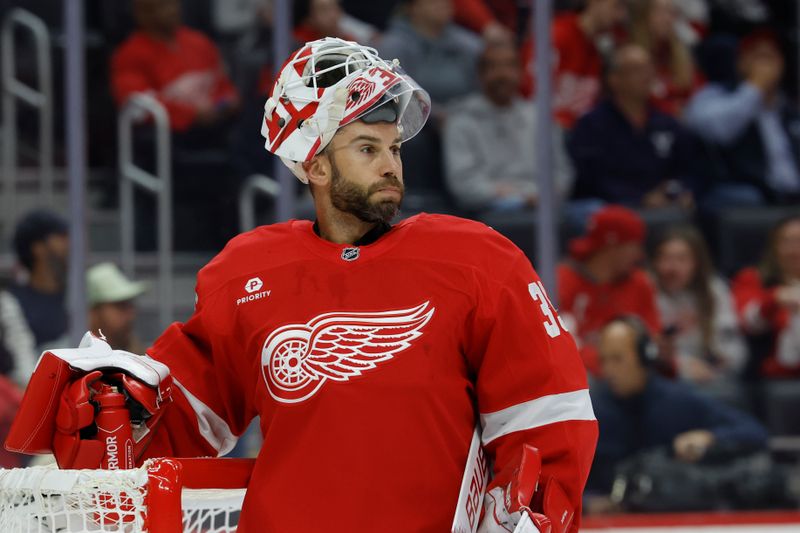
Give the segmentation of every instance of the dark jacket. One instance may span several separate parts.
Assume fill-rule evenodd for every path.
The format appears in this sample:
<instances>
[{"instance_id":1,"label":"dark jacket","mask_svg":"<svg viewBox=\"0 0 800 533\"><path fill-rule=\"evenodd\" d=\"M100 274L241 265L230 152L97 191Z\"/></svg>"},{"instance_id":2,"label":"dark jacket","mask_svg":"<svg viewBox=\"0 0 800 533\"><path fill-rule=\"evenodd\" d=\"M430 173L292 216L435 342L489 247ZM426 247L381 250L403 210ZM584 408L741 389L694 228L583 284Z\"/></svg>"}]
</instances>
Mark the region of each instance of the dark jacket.
<instances>
[{"instance_id":1,"label":"dark jacket","mask_svg":"<svg viewBox=\"0 0 800 533\"><path fill-rule=\"evenodd\" d=\"M699 395L683 383L671 381L656 375L651 375L643 392L638 396L624 399L616 397L605 383L599 383L591 388L591 396L600 431L597 449L587 489L607 492L611 488L616 464L640 451L662 446L671 448L673 440L677 435L692 430L703 429L711 431L715 435L717 443L751 449L766 447L768 435L764 427L751 417L708 397Z\"/></svg>"},{"instance_id":2,"label":"dark jacket","mask_svg":"<svg viewBox=\"0 0 800 533\"><path fill-rule=\"evenodd\" d=\"M579 198L596 198L612 203L617 203L635 207L641 204L643 196L668 180L676 180L688 189L694 189L694 181L692 177L692 159L694 155L694 145L690 134L672 117L652 108L644 128L639 130L630 123L613 102L605 100L580 119L568 138L568 151L574 163L576 176L574 197Z\"/></svg>"},{"instance_id":3,"label":"dark jacket","mask_svg":"<svg viewBox=\"0 0 800 533\"><path fill-rule=\"evenodd\" d=\"M710 150L718 150L719 159L716 159L717 166L712 167L715 172L713 176L717 182L734 182L751 184L759 188L768 200L778 201L782 199L781 195L770 188L765 177L768 172L768 163L766 149L757 120L754 120L736 140L729 146L710 145ZM784 104L779 110L780 119L791 149L796 167L800 170L800 114L796 109Z\"/></svg>"}]
</instances>

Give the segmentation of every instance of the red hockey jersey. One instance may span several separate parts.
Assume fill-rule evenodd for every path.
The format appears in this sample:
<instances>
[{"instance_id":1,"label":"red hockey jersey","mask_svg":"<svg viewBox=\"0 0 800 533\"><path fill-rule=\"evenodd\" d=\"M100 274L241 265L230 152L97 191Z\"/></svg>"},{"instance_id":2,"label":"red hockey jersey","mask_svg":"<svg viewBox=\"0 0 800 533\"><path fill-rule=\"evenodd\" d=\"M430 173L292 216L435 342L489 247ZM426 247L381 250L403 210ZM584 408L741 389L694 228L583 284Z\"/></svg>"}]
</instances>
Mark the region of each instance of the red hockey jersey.
<instances>
[{"instance_id":1,"label":"red hockey jersey","mask_svg":"<svg viewBox=\"0 0 800 533\"><path fill-rule=\"evenodd\" d=\"M754 335L767 334L771 337L769 352L762 362L759 370L764 376L777 378L796 377L800 376L800 367L790 367L782 364L778 355L778 347L779 339L791 329L791 311L777 302L775 294L777 287L765 285L757 268L745 268L737 274L732 283L732 290L737 313L742 328L746 333Z\"/></svg>"},{"instance_id":2,"label":"red hockey jersey","mask_svg":"<svg viewBox=\"0 0 800 533\"><path fill-rule=\"evenodd\" d=\"M264 441L247 493L239 532L449 532L473 429L477 420L483 425L483 442L497 472L518 458L523 441L539 447L543 458L543 474L558 478L580 515L581 495L593 456L597 433L582 364L571 336L565 332L528 260L512 243L482 224L452 217L422 214L403 221L372 244L358 247L331 243L318 237L308 220L262 227L237 237L198 274L196 313L184 324L173 324L147 352L170 367L178 388L147 455L214 455L227 453L255 415L259 415Z\"/></svg>"},{"instance_id":3,"label":"red hockey jersey","mask_svg":"<svg viewBox=\"0 0 800 533\"><path fill-rule=\"evenodd\" d=\"M565 129L571 129L579 118L591 109L597 100L601 88L602 58L592 38L586 35L578 23L578 17L575 13L561 14L553 20L552 33L554 55L553 90L553 106L555 119ZM522 45L521 58L526 69L521 85L523 95L530 96L535 93L534 65L535 52L530 38Z\"/></svg>"},{"instance_id":4,"label":"red hockey jersey","mask_svg":"<svg viewBox=\"0 0 800 533\"><path fill-rule=\"evenodd\" d=\"M660 317L658 312L655 289L644 271L636 269L627 277L618 281L609 283L598 283L590 278L577 263L567 262L560 264L557 272L561 311L574 322L573 333L581 342L581 353L588 370L595 375L601 374L597 351L600 331L605 324L621 315L634 315L640 317L655 337L661 333Z\"/></svg>"},{"instance_id":5,"label":"red hockey jersey","mask_svg":"<svg viewBox=\"0 0 800 533\"><path fill-rule=\"evenodd\" d=\"M177 30L173 43L167 43L156 39L138 30L115 51L111 64L111 84L114 97L118 105L122 106L133 93L142 92L151 93L166 107L173 130L184 131L191 126L199 110L238 101L238 93L227 75L219 52L214 43L201 33L185 26Z\"/></svg>"}]
</instances>

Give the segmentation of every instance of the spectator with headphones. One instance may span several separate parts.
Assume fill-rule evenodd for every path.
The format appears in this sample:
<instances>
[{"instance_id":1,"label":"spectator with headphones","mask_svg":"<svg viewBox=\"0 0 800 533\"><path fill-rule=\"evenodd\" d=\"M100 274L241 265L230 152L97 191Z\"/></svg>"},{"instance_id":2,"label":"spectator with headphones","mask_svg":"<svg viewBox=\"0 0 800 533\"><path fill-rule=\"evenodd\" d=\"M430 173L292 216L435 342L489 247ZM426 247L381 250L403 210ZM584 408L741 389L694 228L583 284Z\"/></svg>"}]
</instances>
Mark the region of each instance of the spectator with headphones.
<instances>
[{"instance_id":1,"label":"spectator with headphones","mask_svg":"<svg viewBox=\"0 0 800 533\"><path fill-rule=\"evenodd\" d=\"M643 450L660 447L669 447L677 460L692 463L702 460L712 447L749 451L765 447L768 435L765 429L754 419L709 397L699 395L687 385L664 378L652 369L659 360L658 348L641 319L630 315L623 315L613 319L602 328L599 343L599 356L603 378L592 384L591 396L600 431L598 446L587 488L596 493L610 494L617 464Z\"/></svg>"}]
</instances>

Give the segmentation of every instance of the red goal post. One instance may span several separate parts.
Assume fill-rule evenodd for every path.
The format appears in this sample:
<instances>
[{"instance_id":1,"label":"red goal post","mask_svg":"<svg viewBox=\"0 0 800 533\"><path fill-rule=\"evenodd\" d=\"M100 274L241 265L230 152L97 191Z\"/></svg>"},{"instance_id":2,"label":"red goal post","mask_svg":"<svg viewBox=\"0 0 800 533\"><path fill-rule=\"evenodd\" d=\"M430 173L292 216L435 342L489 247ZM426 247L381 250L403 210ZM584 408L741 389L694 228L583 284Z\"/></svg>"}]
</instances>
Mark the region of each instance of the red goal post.
<instances>
[{"instance_id":1,"label":"red goal post","mask_svg":"<svg viewBox=\"0 0 800 533\"><path fill-rule=\"evenodd\" d=\"M178 533L231 533L235 531L254 460L197 458L187 459L161 458L147 461L142 467L128 470L60 470L54 465L12 469L0 469L0 532L44 531L92 531Z\"/></svg>"}]
</instances>

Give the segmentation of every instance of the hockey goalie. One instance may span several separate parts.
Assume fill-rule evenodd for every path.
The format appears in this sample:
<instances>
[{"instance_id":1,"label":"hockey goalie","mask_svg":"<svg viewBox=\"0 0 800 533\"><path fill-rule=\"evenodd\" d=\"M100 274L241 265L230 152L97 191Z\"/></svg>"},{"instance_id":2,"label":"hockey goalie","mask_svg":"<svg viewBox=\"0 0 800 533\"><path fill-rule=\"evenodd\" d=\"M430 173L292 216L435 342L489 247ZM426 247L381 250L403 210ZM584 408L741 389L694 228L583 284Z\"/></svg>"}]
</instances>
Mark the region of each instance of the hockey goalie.
<instances>
[{"instance_id":1,"label":"hockey goalie","mask_svg":"<svg viewBox=\"0 0 800 533\"><path fill-rule=\"evenodd\" d=\"M421 214L393 224L404 194L401 145L421 130L430 112L430 97L396 63L381 59L374 49L334 38L309 42L288 57L266 101L262 130L268 151L278 156L310 190L317 208L315 222L295 220L262 227L236 237L197 275L197 306L188 322L172 324L144 355L112 350L103 340L88 334L78 348L48 351L41 357L6 445L13 450L34 453L53 452L61 468L99 468L104 462L104 448L97 438L98 394L110 387L124 396L132 427L131 454L136 464L156 456L223 456L257 414L263 439L240 518L239 532L301 533L336 532L577 532L579 525L582 493L598 436L583 367L574 343L526 256L506 239L480 223L448 216Z\"/></svg>"}]
</instances>

